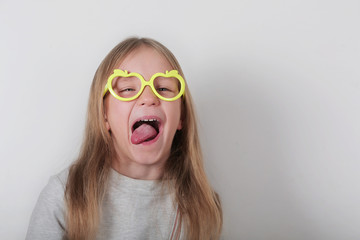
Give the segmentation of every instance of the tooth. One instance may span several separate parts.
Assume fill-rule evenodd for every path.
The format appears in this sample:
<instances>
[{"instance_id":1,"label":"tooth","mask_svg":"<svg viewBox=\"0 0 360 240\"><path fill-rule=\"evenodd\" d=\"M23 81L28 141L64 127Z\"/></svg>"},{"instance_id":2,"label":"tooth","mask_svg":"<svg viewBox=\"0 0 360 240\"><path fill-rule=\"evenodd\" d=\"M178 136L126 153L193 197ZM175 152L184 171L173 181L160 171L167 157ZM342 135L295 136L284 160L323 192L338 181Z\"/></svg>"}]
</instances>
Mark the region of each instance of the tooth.
<instances>
[{"instance_id":1,"label":"tooth","mask_svg":"<svg viewBox=\"0 0 360 240\"><path fill-rule=\"evenodd\" d=\"M145 122L151 121L152 122L156 121L156 122L159 120L155 119L141 119L143 120L139 120Z\"/></svg>"}]
</instances>

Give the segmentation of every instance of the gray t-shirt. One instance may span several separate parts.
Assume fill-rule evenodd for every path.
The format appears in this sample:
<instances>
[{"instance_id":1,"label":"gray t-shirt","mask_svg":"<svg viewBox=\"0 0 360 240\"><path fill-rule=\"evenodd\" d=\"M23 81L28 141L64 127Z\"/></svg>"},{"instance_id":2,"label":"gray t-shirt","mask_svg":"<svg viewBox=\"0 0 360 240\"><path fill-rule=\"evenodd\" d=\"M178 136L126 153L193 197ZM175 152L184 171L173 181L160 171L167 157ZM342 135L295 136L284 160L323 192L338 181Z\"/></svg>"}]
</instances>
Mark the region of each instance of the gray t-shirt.
<instances>
[{"instance_id":1,"label":"gray t-shirt","mask_svg":"<svg viewBox=\"0 0 360 240\"><path fill-rule=\"evenodd\" d=\"M126 177L111 169L108 191L103 202L101 210L102 214L96 239L102 239L106 240L117 239L137 239L141 240L150 239L173 239L172 233L177 221L177 207L173 204L174 193L169 190L162 191L161 182L156 180L139 180ZM65 213L64 192L68 174L68 168L57 175L50 178L49 182L40 195L34 210L32 214L26 238L27 240L58 239L64 239L65 227L65 222L64 217ZM184 239L182 231L179 239Z\"/></svg>"}]
</instances>

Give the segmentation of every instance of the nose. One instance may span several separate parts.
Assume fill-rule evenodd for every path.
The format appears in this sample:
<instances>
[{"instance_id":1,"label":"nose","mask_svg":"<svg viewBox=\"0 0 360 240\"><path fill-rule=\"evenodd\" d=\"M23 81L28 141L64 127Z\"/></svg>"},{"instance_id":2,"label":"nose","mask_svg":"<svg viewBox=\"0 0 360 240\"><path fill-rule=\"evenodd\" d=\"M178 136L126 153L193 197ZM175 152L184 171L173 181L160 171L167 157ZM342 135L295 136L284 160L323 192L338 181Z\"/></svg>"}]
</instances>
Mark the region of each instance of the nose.
<instances>
[{"instance_id":1,"label":"nose","mask_svg":"<svg viewBox=\"0 0 360 240\"><path fill-rule=\"evenodd\" d=\"M145 86L144 90L138 98L138 104L141 105L148 105L146 106L158 105L159 103L159 98L155 95L150 87L151 86Z\"/></svg>"}]
</instances>

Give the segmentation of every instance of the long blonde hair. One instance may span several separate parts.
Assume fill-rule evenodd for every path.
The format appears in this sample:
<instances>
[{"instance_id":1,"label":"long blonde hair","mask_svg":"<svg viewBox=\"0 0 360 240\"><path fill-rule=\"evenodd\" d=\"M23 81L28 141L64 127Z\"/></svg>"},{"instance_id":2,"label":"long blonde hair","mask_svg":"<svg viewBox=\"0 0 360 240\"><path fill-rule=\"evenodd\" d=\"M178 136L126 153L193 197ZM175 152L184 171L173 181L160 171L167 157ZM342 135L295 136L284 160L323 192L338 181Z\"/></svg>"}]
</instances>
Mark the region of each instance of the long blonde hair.
<instances>
[{"instance_id":1,"label":"long blonde hair","mask_svg":"<svg viewBox=\"0 0 360 240\"><path fill-rule=\"evenodd\" d=\"M68 239L95 239L100 216L100 207L106 191L111 165L111 160L115 153L111 137L105 125L103 98L102 93L108 77L113 71L129 53L143 45L154 48L166 58L174 69L178 70L179 74L184 76L180 66L173 54L162 44L154 40L146 38L128 38L113 48L101 63L95 74L91 87L88 106L88 115L83 144L78 158L70 168L65 192L66 210L66 233ZM178 205L181 220L184 224L186 239L219 239L222 227L222 211L219 198L210 186L203 167L203 159L197 131L196 120L191 95L187 87L182 102L182 129L176 133L172 144L170 156L166 163L162 180L166 183L175 178L175 200Z\"/></svg>"}]
</instances>

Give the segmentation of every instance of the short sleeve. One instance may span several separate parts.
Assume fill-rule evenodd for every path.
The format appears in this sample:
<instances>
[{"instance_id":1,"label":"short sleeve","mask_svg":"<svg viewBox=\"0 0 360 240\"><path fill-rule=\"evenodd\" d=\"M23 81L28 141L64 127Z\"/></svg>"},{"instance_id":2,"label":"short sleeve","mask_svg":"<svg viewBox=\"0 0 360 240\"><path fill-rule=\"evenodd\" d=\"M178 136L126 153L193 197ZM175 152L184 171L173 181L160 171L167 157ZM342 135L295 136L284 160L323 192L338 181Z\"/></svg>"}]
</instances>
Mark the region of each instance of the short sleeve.
<instances>
[{"instance_id":1,"label":"short sleeve","mask_svg":"<svg viewBox=\"0 0 360 240\"><path fill-rule=\"evenodd\" d=\"M34 240L32 239L41 240L46 240L50 239L54 240L59 239L64 239L65 233L65 222L64 217L65 213L64 200L65 180L61 179L61 175L64 175L64 173L60 173L59 175L51 177L48 183L41 193L31 216L30 222L26 236L26 240Z\"/></svg>"}]
</instances>

